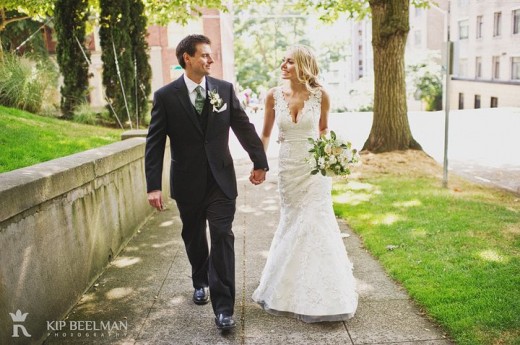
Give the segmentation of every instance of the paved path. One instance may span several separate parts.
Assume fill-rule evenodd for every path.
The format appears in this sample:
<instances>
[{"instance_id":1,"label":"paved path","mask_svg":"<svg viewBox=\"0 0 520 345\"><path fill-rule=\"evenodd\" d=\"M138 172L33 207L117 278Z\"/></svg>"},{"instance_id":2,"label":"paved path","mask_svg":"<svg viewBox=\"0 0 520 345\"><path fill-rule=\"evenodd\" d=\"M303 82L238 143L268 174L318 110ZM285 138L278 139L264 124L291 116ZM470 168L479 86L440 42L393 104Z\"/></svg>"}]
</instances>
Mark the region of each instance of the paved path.
<instances>
[{"instance_id":1,"label":"paved path","mask_svg":"<svg viewBox=\"0 0 520 345\"><path fill-rule=\"evenodd\" d=\"M236 164L240 195L237 201L237 214L234 224L236 257L237 289L235 317L238 323L236 330L223 336L214 325L211 305L197 306L191 301L192 291L189 267L180 234L180 219L174 203L168 205L168 209L153 216L117 257L69 315L67 325L93 320L99 329L101 322L119 325L110 332L89 330L73 331L66 327L48 336L46 344L259 344L342 344L447 345L452 344L443 337L443 332L425 318L403 290L386 275L380 265L364 249L360 240L344 223L340 223L349 255L354 264L354 271L360 295L359 307L355 317L347 322L308 324L289 318L273 316L264 312L250 298L258 282L278 219L279 211L276 178L276 162L271 162L272 169L266 182L259 186L252 186L247 179L250 163L240 160Z\"/></svg>"}]
</instances>

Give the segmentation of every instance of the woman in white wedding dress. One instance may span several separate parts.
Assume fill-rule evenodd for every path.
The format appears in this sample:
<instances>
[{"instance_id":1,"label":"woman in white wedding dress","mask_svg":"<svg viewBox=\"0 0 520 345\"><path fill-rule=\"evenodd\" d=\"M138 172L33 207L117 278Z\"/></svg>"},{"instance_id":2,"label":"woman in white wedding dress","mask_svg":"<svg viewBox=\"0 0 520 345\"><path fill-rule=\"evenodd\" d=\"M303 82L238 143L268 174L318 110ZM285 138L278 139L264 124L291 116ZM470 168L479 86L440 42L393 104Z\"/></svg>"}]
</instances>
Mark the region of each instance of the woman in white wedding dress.
<instances>
[{"instance_id":1,"label":"woman in white wedding dress","mask_svg":"<svg viewBox=\"0 0 520 345\"><path fill-rule=\"evenodd\" d=\"M278 178L281 208L279 224L273 239L259 285L252 297L263 309L272 314L290 316L306 322L337 321L350 319L357 309L358 296L352 271L352 265L347 255L333 209L331 192L332 184L330 177L310 174L311 168L305 159L309 157L309 138L315 138L327 132L329 97L317 80L319 70L314 56L310 49L304 46L293 46L286 54L281 66L282 79L288 82L287 86L274 87L267 94L262 139L266 150L275 120L279 129L279 174Z\"/></svg>"}]
</instances>

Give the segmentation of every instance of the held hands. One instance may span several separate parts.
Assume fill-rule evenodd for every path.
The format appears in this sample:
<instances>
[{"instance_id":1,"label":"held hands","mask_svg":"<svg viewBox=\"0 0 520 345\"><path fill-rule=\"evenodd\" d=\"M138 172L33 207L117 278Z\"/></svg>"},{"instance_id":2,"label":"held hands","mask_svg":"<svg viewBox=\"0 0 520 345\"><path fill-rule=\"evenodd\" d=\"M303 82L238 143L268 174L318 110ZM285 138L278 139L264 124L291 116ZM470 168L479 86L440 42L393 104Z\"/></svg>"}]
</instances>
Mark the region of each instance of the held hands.
<instances>
[{"instance_id":1,"label":"held hands","mask_svg":"<svg viewBox=\"0 0 520 345\"><path fill-rule=\"evenodd\" d=\"M266 171L262 169L257 169L255 170L251 170L251 173L249 179L252 184L257 185L258 185L265 181L266 175Z\"/></svg>"},{"instance_id":2,"label":"held hands","mask_svg":"<svg viewBox=\"0 0 520 345\"><path fill-rule=\"evenodd\" d=\"M148 201L150 205L160 211L164 210L164 204L162 198L162 194L160 190L155 190L157 191L152 191L148 193Z\"/></svg>"}]
</instances>

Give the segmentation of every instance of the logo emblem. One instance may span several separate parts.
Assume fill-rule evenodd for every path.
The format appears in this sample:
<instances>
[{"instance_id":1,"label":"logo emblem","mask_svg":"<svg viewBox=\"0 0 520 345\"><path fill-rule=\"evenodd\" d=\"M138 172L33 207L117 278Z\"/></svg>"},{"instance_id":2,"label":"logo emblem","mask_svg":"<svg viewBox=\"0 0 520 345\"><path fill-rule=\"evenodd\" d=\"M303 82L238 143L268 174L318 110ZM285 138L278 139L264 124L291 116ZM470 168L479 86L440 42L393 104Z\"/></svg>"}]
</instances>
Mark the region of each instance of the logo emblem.
<instances>
[{"instance_id":1,"label":"logo emblem","mask_svg":"<svg viewBox=\"0 0 520 345\"><path fill-rule=\"evenodd\" d=\"M31 337L31 336L26 329L24 325L18 324L15 323L20 322L25 322L26 316L27 318L28 313L23 313L19 310L17 310L15 314L11 313L9 313L13 321L13 332L12 337L20 337L18 333L19 329L21 331L25 337Z\"/></svg>"}]
</instances>

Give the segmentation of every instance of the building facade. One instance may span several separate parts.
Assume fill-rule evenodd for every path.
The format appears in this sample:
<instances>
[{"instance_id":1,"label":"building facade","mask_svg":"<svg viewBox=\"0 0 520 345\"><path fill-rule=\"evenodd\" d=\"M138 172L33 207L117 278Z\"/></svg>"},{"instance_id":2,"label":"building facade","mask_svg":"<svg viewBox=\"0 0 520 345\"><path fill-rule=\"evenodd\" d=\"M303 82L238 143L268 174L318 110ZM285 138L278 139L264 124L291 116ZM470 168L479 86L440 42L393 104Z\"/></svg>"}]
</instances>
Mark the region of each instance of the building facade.
<instances>
[{"instance_id":1,"label":"building facade","mask_svg":"<svg viewBox=\"0 0 520 345\"><path fill-rule=\"evenodd\" d=\"M452 80L450 84L450 109L469 109L499 107L520 107L520 1L513 1L501 0L495 1L471 0L452 0L450 4L450 38L454 43L453 70Z\"/></svg>"},{"instance_id":2,"label":"building facade","mask_svg":"<svg viewBox=\"0 0 520 345\"><path fill-rule=\"evenodd\" d=\"M166 26L153 25L148 27L149 61L152 71L152 90L151 99L154 91L176 79L184 72L178 63L175 51L177 45L181 39L190 34L203 34L209 37L212 42L212 49L214 61L211 76L235 83L233 44L233 22L230 14L221 13L217 10L203 10L202 18L197 18L191 21L185 26L173 23ZM92 76L89 80L90 88L90 102L93 107L100 107L106 105L102 82L103 65L101 59L101 52L97 27L89 46L91 53L91 64L89 70Z\"/></svg>"}]
</instances>

